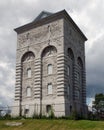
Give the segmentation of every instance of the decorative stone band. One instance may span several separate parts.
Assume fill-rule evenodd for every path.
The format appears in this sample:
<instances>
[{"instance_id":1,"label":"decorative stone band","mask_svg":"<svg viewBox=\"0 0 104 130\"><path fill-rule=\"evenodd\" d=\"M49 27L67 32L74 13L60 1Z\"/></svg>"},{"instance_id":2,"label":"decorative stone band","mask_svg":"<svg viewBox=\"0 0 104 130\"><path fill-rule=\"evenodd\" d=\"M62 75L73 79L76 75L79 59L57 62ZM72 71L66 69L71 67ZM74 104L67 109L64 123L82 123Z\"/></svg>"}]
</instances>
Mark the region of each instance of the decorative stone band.
<instances>
[{"instance_id":1,"label":"decorative stone band","mask_svg":"<svg viewBox=\"0 0 104 130\"><path fill-rule=\"evenodd\" d=\"M62 53L60 54L58 54L57 59L57 96L64 96L65 93L64 90L65 92L64 87L64 54Z\"/></svg>"},{"instance_id":2,"label":"decorative stone band","mask_svg":"<svg viewBox=\"0 0 104 130\"><path fill-rule=\"evenodd\" d=\"M21 76L22 68L21 63L17 63L19 64L16 64L16 78L15 91L15 100L20 100L21 96Z\"/></svg>"},{"instance_id":3,"label":"decorative stone band","mask_svg":"<svg viewBox=\"0 0 104 130\"><path fill-rule=\"evenodd\" d=\"M35 62L34 71L35 75L35 79L34 82L35 80L34 85L34 98L40 98L41 94L41 59L39 58L40 59L36 59Z\"/></svg>"},{"instance_id":4,"label":"decorative stone band","mask_svg":"<svg viewBox=\"0 0 104 130\"><path fill-rule=\"evenodd\" d=\"M82 87L83 85L82 90L82 98L83 96L82 100L83 104L86 104L86 74L85 70L83 71L82 72Z\"/></svg>"},{"instance_id":5,"label":"decorative stone band","mask_svg":"<svg viewBox=\"0 0 104 130\"><path fill-rule=\"evenodd\" d=\"M73 79L74 85L73 83L74 87L73 85L74 89L73 94L73 99L76 100L77 100L77 94L76 96L77 92L77 89L76 89L78 86L77 74L78 70L77 69L77 65L74 64L73 71Z\"/></svg>"}]
</instances>

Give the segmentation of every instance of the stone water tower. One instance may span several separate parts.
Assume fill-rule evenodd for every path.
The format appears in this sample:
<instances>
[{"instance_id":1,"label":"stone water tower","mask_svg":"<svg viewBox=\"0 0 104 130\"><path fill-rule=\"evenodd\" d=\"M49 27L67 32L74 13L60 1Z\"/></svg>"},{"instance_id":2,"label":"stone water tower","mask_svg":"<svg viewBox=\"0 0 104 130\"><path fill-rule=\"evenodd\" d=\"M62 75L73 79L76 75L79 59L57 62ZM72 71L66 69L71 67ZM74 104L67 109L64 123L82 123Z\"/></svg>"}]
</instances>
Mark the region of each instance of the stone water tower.
<instances>
[{"instance_id":1,"label":"stone water tower","mask_svg":"<svg viewBox=\"0 0 104 130\"><path fill-rule=\"evenodd\" d=\"M17 33L17 41L16 64L16 76L15 93L15 97L14 106L12 112L12 116L17 116L21 115L32 116L35 114L49 115L52 110L56 116L69 116L74 111L85 116L86 112L86 81L85 58L85 41L88 40L72 19L65 10L63 10L54 14L44 11L39 14L35 20L30 23L15 29Z\"/></svg>"}]
</instances>

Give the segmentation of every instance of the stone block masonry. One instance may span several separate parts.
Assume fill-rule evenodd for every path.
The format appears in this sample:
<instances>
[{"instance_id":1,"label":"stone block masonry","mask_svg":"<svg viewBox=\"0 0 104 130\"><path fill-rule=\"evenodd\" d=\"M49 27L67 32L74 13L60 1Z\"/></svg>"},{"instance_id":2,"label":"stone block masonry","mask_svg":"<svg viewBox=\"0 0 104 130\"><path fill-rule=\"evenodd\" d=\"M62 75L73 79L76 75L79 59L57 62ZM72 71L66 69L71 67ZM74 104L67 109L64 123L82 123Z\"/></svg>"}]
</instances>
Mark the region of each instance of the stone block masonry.
<instances>
[{"instance_id":1,"label":"stone block masonry","mask_svg":"<svg viewBox=\"0 0 104 130\"><path fill-rule=\"evenodd\" d=\"M69 116L74 111L78 112L81 115L86 115L86 82L85 59L85 46L84 44L87 39L65 10L64 10L57 13L48 15L50 14L43 11L39 16L37 20L30 23L21 27L14 29L17 33L17 41L16 64L16 76L15 93L15 97L14 106L12 112L12 116L19 116L25 115L31 117L34 113L49 116L51 110L54 112L55 116Z\"/></svg>"}]
</instances>

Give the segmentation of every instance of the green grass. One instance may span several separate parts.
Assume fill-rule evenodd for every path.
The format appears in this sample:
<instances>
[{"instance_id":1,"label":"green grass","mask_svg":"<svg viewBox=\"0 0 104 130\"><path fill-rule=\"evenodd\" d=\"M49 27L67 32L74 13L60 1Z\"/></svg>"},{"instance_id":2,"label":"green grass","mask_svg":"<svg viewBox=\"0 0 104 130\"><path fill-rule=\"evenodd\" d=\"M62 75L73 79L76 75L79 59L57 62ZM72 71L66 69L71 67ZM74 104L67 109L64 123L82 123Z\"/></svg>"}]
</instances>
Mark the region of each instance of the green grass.
<instances>
[{"instance_id":1,"label":"green grass","mask_svg":"<svg viewBox=\"0 0 104 130\"><path fill-rule=\"evenodd\" d=\"M57 120L53 120L39 119L41 120L37 119L39 120L35 119L26 119L24 120L14 120L16 122L23 122L23 125L19 126L6 126L5 123L8 122L13 122L13 120L4 120L0 120L0 130L104 130L104 121L96 121L80 120L76 121L72 120L65 120L61 119Z\"/></svg>"}]
</instances>

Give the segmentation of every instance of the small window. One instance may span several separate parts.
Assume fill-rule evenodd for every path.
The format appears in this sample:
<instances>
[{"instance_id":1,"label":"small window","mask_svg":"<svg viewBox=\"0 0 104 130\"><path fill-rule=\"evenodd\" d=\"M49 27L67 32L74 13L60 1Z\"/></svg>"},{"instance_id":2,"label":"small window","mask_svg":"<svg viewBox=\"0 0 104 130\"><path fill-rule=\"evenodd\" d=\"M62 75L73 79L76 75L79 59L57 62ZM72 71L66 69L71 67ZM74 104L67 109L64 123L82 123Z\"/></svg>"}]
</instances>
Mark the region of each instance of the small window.
<instances>
[{"instance_id":1,"label":"small window","mask_svg":"<svg viewBox=\"0 0 104 130\"><path fill-rule=\"evenodd\" d=\"M78 71L76 75L77 79L78 81L79 79L79 73Z\"/></svg>"},{"instance_id":2,"label":"small window","mask_svg":"<svg viewBox=\"0 0 104 130\"><path fill-rule=\"evenodd\" d=\"M70 73L70 68L71 67L67 66L67 74L69 77Z\"/></svg>"},{"instance_id":3,"label":"small window","mask_svg":"<svg viewBox=\"0 0 104 130\"><path fill-rule=\"evenodd\" d=\"M29 113L29 109L25 109L24 112L25 115Z\"/></svg>"},{"instance_id":4,"label":"small window","mask_svg":"<svg viewBox=\"0 0 104 130\"><path fill-rule=\"evenodd\" d=\"M25 105L25 107L24 114L28 114L29 112L29 105Z\"/></svg>"},{"instance_id":5,"label":"small window","mask_svg":"<svg viewBox=\"0 0 104 130\"><path fill-rule=\"evenodd\" d=\"M81 81L80 77L80 73L78 71L77 76L78 83L80 86L80 79Z\"/></svg>"},{"instance_id":6,"label":"small window","mask_svg":"<svg viewBox=\"0 0 104 130\"><path fill-rule=\"evenodd\" d=\"M48 64L48 74L52 74L53 68L52 64Z\"/></svg>"},{"instance_id":7,"label":"small window","mask_svg":"<svg viewBox=\"0 0 104 130\"><path fill-rule=\"evenodd\" d=\"M70 95L70 85L68 85L67 88L67 94L69 98Z\"/></svg>"},{"instance_id":8,"label":"small window","mask_svg":"<svg viewBox=\"0 0 104 130\"><path fill-rule=\"evenodd\" d=\"M52 94L52 84L50 84L52 83L48 84L48 94Z\"/></svg>"},{"instance_id":9,"label":"small window","mask_svg":"<svg viewBox=\"0 0 104 130\"><path fill-rule=\"evenodd\" d=\"M47 105L46 108L47 115L48 113L50 115L52 110L51 105Z\"/></svg>"},{"instance_id":10,"label":"small window","mask_svg":"<svg viewBox=\"0 0 104 130\"><path fill-rule=\"evenodd\" d=\"M80 97L80 91L78 90L76 90L76 96L78 100Z\"/></svg>"},{"instance_id":11,"label":"small window","mask_svg":"<svg viewBox=\"0 0 104 130\"><path fill-rule=\"evenodd\" d=\"M31 96L31 88L29 87L27 87L26 93L27 97Z\"/></svg>"},{"instance_id":12,"label":"small window","mask_svg":"<svg viewBox=\"0 0 104 130\"><path fill-rule=\"evenodd\" d=\"M70 104L70 114L72 111L72 106Z\"/></svg>"},{"instance_id":13,"label":"small window","mask_svg":"<svg viewBox=\"0 0 104 130\"><path fill-rule=\"evenodd\" d=\"M31 68L28 68L27 71L28 78L31 78Z\"/></svg>"}]
</instances>

